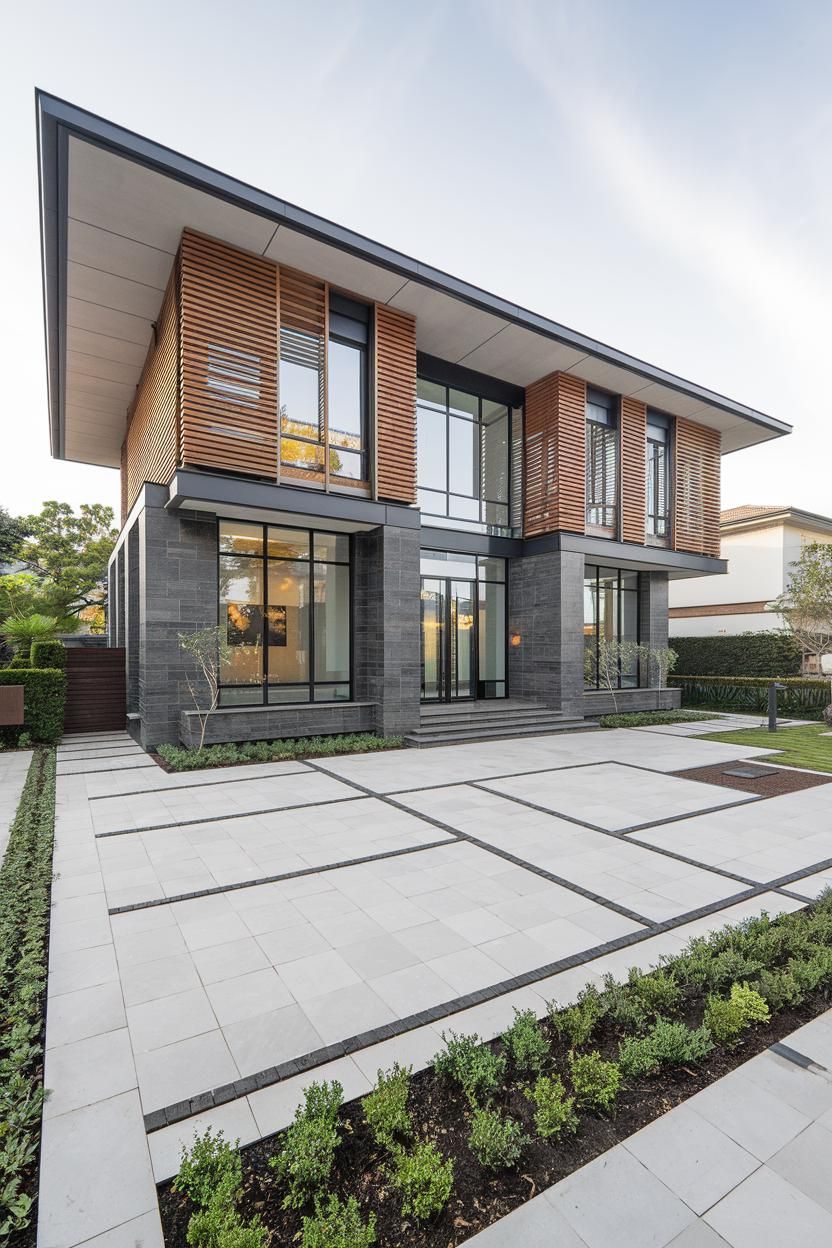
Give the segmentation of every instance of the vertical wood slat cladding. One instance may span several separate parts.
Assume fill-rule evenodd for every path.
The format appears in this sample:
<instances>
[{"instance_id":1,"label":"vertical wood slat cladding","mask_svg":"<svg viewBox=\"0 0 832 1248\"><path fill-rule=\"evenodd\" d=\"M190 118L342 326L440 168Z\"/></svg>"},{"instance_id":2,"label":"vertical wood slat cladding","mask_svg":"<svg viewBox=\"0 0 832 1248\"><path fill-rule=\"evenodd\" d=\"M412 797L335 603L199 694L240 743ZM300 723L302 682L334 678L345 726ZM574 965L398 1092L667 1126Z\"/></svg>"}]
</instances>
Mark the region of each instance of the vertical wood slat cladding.
<instances>
[{"instance_id":1,"label":"vertical wood slat cladding","mask_svg":"<svg viewBox=\"0 0 832 1248\"><path fill-rule=\"evenodd\" d=\"M529 537L562 529L582 533L585 529L585 498L586 494L585 461L586 384L583 380L565 373L555 372L526 387L524 475L524 536Z\"/></svg>"},{"instance_id":2,"label":"vertical wood slat cladding","mask_svg":"<svg viewBox=\"0 0 832 1248\"><path fill-rule=\"evenodd\" d=\"M675 428L674 549L718 557L720 553L719 517L720 511L720 463L721 436L719 432L678 417Z\"/></svg>"},{"instance_id":3,"label":"vertical wood slat cladding","mask_svg":"<svg viewBox=\"0 0 832 1248\"><path fill-rule=\"evenodd\" d=\"M126 516L145 482L167 484L171 481L178 463L178 318L178 266L175 260L166 289L155 331L155 343L148 353L128 419L128 426L122 456L122 521Z\"/></svg>"},{"instance_id":4,"label":"vertical wood slat cladding","mask_svg":"<svg viewBox=\"0 0 832 1248\"><path fill-rule=\"evenodd\" d=\"M621 536L623 541L644 544L646 524L646 405L630 397L622 397L620 420L621 476Z\"/></svg>"},{"instance_id":5,"label":"vertical wood slat cladding","mask_svg":"<svg viewBox=\"0 0 832 1248\"><path fill-rule=\"evenodd\" d=\"M275 264L218 241L185 229L181 245L181 337L180 370L181 458L183 463L276 479L277 471L278 275Z\"/></svg>"},{"instance_id":6,"label":"vertical wood slat cladding","mask_svg":"<svg viewBox=\"0 0 832 1248\"><path fill-rule=\"evenodd\" d=\"M411 503L416 501L416 322L412 316L381 304L376 304L374 320L375 402L375 433L377 449L376 492L379 498Z\"/></svg>"}]
</instances>

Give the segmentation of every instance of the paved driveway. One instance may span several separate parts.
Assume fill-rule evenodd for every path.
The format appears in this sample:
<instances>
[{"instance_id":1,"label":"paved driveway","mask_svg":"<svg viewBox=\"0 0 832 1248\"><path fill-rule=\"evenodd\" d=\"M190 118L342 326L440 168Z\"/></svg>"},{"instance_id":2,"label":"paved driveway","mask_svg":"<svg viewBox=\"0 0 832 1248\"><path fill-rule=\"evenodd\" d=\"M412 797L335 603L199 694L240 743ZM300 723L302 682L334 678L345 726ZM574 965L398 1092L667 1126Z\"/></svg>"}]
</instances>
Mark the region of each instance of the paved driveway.
<instances>
[{"instance_id":1,"label":"paved driveway","mask_svg":"<svg viewBox=\"0 0 832 1248\"><path fill-rule=\"evenodd\" d=\"M443 1026L497 1034L518 1005L544 1012L546 999L569 1000L586 980L679 950L691 935L752 913L796 909L824 885L832 860L832 785L767 799L670 775L677 770L759 754L759 750L699 740L695 735L618 730L295 763L264 764L177 775L165 775L122 733L70 739L60 746L47 1035L45 1121L39 1242L50 1248L79 1244L161 1243L153 1183L176 1172L180 1145L208 1122L247 1142L285 1126L309 1077L339 1077L349 1098L367 1091L378 1067L399 1060L423 1066L439 1047Z\"/></svg>"}]
</instances>

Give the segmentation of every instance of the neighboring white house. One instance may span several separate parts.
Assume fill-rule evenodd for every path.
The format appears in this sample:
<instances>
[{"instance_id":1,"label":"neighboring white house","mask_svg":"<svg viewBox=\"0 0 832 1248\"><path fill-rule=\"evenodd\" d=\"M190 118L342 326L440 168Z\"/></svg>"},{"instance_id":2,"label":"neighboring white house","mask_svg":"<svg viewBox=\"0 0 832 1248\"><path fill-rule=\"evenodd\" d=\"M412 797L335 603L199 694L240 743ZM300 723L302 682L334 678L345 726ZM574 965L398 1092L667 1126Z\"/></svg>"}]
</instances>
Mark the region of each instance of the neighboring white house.
<instances>
[{"instance_id":1,"label":"neighboring white house","mask_svg":"<svg viewBox=\"0 0 832 1248\"><path fill-rule=\"evenodd\" d=\"M670 580L669 591L670 636L705 636L779 629L783 623L781 615L766 610L767 604L784 592L788 584L791 564L798 560L805 544L832 541L832 519L788 506L764 505L745 505L721 511L720 527L722 558L728 560L728 571L724 576Z\"/></svg>"}]
</instances>

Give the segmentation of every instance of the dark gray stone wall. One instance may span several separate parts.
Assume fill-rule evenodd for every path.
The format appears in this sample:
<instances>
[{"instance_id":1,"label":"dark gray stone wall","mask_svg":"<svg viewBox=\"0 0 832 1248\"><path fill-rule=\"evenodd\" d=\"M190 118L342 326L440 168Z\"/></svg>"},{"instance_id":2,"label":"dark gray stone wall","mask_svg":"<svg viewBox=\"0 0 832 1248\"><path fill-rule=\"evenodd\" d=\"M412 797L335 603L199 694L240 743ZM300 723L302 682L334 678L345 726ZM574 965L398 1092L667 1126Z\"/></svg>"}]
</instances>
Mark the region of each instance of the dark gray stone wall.
<instances>
[{"instance_id":1,"label":"dark gray stone wall","mask_svg":"<svg viewBox=\"0 0 832 1248\"><path fill-rule=\"evenodd\" d=\"M139 707L140 633L140 617L141 583L139 569L139 531L138 522L134 522L123 543L122 550L126 551L125 574L125 608L126 612L125 631L127 698L126 704L128 714L138 713Z\"/></svg>"},{"instance_id":2,"label":"dark gray stone wall","mask_svg":"<svg viewBox=\"0 0 832 1248\"><path fill-rule=\"evenodd\" d=\"M584 694L582 714L591 719L604 714L625 713L640 711L676 709L681 704L681 691L677 689L618 689L614 697L607 691L595 691Z\"/></svg>"},{"instance_id":3,"label":"dark gray stone wall","mask_svg":"<svg viewBox=\"0 0 832 1248\"><path fill-rule=\"evenodd\" d=\"M410 731L419 724L421 676L420 663L419 561L420 557L419 530L388 525L354 536L354 695L357 702L368 701L376 704L376 730L384 735L399 735Z\"/></svg>"},{"instance_id":4,"label":"dark gray stone wall","mask_svg":"<svg viewBox=\"0 0 832 1248\"><path fill-rule=\"evenodd\" d=\"M640 619L641 641L646 645L656 648L665 648L668 644L668 575L662 572L642 573L640 585Z\"/></svg>"},{"instance_id":5,"label":"dark gray stone wall","mask_svg":"<svg viewBox=\"0 0 832 1248\"><path fill-rule=\"evenodd\" d=\"M572 552L547 552L510 561L508 620L509 642L509 693L513 697L535 699L566 714L582 714L583 679L583 556Z\"/></svg>"},{"instance_id":6,"label":"dark gray stone wall","mask_svg":"<svg viewBox=\"0 0 832 1248\"><path fill-rule=\"evenodd\" d=\"M210 716L206 730L205 743L253 741L374 731L376 721L376 706L372 703L345 703L340 704L300 705L219 709ZM201 728L196 712L182 710L180 717L179 738L186 746L198 747Z\"/></svg>"}]
</instances>

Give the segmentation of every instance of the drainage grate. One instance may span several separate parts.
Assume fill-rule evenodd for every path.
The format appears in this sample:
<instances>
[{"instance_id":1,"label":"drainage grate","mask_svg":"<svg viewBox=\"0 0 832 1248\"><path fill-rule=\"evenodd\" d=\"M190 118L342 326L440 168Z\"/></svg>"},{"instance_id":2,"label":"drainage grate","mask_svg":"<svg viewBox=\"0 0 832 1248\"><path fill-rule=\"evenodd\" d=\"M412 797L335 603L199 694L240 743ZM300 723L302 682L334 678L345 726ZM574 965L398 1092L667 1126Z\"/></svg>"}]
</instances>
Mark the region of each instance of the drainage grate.
<instances>
[{"instance_id":1,"label":"drainage grate","mask_svg":"<svg viewBox=\"0 0 832 1248\"><path fill-rule=\"evenodd\" d=\"M765 777L769 775L776 775L780 773L775 769L757 770L753 770L746 768L731 768L724 769L722 774L733 777L747 779L757 779Z\"/></svg>"}]
</instances>

